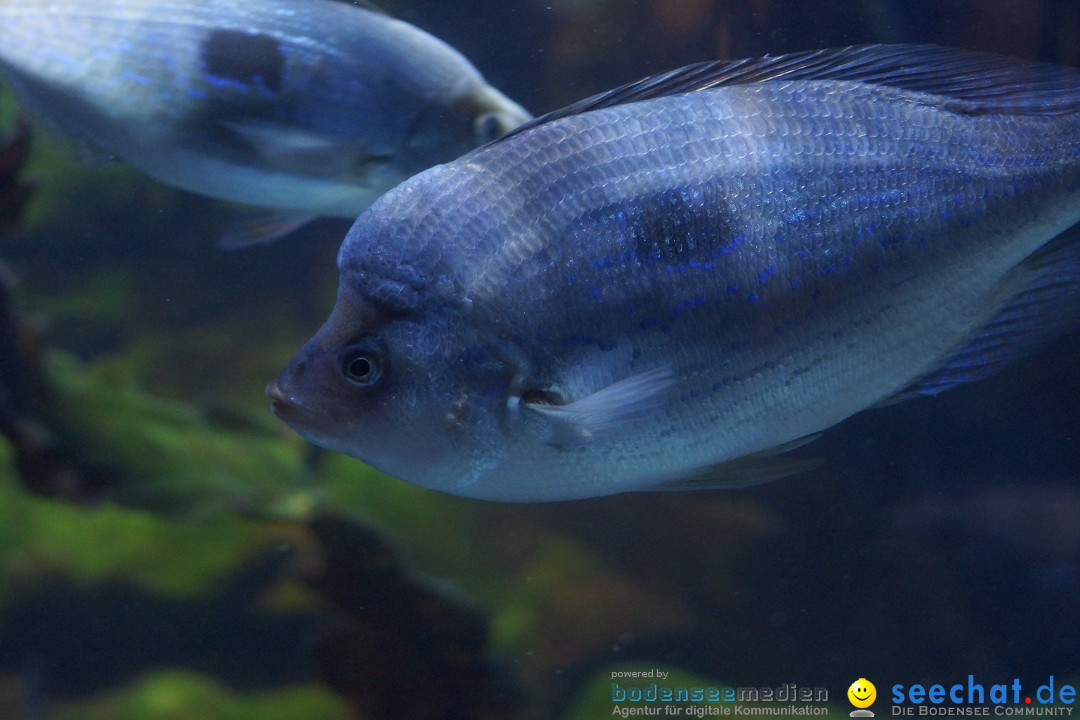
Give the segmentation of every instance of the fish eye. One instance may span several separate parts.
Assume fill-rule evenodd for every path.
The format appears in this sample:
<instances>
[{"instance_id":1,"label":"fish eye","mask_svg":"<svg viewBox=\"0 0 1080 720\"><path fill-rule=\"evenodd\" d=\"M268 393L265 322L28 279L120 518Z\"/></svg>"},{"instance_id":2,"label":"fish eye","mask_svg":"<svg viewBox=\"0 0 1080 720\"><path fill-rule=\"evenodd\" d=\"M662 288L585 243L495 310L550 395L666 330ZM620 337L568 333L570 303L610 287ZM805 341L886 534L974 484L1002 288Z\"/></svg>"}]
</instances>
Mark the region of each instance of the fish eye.
<instances>
[{"instance_id":1,"label":"fish eye","mask_svg":"<svg viewBox=\"0 0 1080 720\"><path fill-rule=\"evenodd\" d=\"M476 118L474 126L477 141L484 143L492 141L505 134L506 130L500 117L495 113L485 113Z\"/></svg>"},{"instance_id":2,"label":"fish eye","mask_svg":"<svg viewBox=\"0 0 1080 720\"><path fill-rule=\"evenodd\" d=\"M342 354L341 369L344 376L350 383L358 387L364 388L372 386L380 379L382 372L382 361L378 354L368 347L351 347Z\"/></svg>"}]
</instances>

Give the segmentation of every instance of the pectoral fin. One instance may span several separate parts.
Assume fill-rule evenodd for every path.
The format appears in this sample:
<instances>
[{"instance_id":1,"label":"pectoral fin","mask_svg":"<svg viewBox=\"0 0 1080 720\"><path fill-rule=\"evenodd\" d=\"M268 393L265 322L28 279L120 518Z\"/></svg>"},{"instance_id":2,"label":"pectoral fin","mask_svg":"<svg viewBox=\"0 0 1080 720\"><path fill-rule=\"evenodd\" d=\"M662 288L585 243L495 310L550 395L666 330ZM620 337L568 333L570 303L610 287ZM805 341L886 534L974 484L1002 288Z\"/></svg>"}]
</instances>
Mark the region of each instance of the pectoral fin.
<instances>
[{"instance_id":1,"label":"pectoral fin","mask_svg":"<svg viewBox=\"0 0 1080 720\"><path fill-rule=\"evenodd\" d=\"M304 173L316 170L322 175L331 174L361 177L393 159L388 153L369 148L291 126L267 121L221 121L222 125L239 141L271 167L281 170Z\"/></svg>"},{"instance_id":2,"label":"pectoral fin","mask_svg":"<svg viewBox=\"0 0 1080 720\"><path fill-rule=\"evenodd\" d=\"M675 378L671 367L664 366L625 378L582 398L563 405L550 404L539 399L523 399L522 406L551 422L553 429L552 443L558 446L569 447L587 442L599 436L609 436L621 432L632 422L657 411L660 406L661 392L675 383Z\"/></svg>"},{"instance_id":3,"label":"pectoral fin","mask_svg":"<svg viewBox=\"0 0 1080 720\"><path fill-rule=\"evenodd\" d=\"M237 210L225 231L218 238L218 246L224 250L237 250L252 246L272 243L293 233L314 220L317 216L292 214L258 210L244 211Z\"/></svg>"},{"instance_id":4,"label":"pectoral fin","mask_svg":"<svg viewBox=\"0 0 1080 720\"><path fill-rule=\"evenodd\" d=\"M270 158L303 154L321 154L330 152L334 145L325 137L296 128L267 121L235 121L221 120L220 124L258 150L266 157Z\"/></svg>"}]
</instances>

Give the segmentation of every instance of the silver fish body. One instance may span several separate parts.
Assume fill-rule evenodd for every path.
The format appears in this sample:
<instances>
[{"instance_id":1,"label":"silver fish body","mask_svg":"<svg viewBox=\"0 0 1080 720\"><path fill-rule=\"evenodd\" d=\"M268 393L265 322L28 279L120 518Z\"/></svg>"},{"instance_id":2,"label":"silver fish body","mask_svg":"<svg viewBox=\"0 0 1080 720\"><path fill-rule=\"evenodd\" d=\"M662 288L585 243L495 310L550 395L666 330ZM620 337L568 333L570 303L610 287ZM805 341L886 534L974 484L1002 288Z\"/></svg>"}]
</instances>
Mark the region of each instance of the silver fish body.
<instances>
[{"instance_id":1,"label":"silver fish body","mask_svg":"<svg viewBox=\"0 0 1080 720\"><path fill-rule=\"evenodd\" d=\"M976 376L1020 351L1046 314L1076 302L1076 243L1047 244L1080 220L1080 113L1057 90L1080 85L1072 71L1023 66L1055 77L1027 95L939 94L900 87L909 75L881 71L882 83L843 79L855 57L877 67L883 56L929 53L947 67L966 55L946 50L870 48L837 55L841 71L719 85L565 113L411 179L379 200L357 220L339 252L340 290L334 313L269 389L276 413L313 442L354 456L409 482L466 496L511 501L571 499L637 490L757 483L800 468L780 454L845 418L906 391L929 393ZM977 56L993 72L1005 61Z\"/></svg>"},{"instance_id":2,"label":"silver fish body","mask_svg":"<svg viewBox=\"0 0 1080 720\"><path fill-rule=\"evenodd\" d=\"M65 131L171 185L217 198L297 213L353 218L380 194L420 170L450 160L523 122L529 114L488 84L461 54L420 29L382 14L332 0L8 0L0 4L0 64L27 102Z\"/></svg>"}]
</instances>

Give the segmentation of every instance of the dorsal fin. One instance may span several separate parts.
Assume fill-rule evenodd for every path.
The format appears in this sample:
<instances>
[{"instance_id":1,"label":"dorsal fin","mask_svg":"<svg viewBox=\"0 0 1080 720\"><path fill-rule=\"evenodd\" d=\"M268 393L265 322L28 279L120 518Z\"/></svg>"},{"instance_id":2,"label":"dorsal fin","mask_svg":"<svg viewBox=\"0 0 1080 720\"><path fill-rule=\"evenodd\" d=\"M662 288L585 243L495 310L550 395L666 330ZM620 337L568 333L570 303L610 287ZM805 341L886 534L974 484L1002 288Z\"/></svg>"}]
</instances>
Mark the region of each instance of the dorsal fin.
<instances>
[{"instance_id":1,"label":"dorsal fin","mask_svg":"<svg viewBox=\"0 0 1080 720\"><path fill-rule=\"evenodd\" d=\"M388 16L391 14L388 11L381 7L371 0L336 0L336 1L362 8L375 13Z\"/></svg>"},{"instance_id":2,"label":"dorsal fin","mask_svg":"<svg viewBox=\"0 0 1080 720\"><path fill-rule=\"evenodd\" d=\"M502 137L496 143L547 122L598 109L650 99L720 87L773 81L846 80L944 96L956 102L955 111L971 113L1059 114L1080 111L1080 71L1072 68L932 45L861 45L731 61L705 62L654 75L580 101L537 118Z\"/></svg>"}]
</instances>

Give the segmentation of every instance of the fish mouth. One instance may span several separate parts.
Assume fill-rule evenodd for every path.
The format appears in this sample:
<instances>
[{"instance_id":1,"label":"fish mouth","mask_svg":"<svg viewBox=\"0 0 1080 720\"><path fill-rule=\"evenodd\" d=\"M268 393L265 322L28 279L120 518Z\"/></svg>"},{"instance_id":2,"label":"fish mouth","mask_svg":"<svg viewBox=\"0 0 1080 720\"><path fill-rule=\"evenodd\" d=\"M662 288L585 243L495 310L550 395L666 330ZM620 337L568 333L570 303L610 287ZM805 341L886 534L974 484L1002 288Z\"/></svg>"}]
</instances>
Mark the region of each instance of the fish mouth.
<instances>
[{"instance_id":1,"label":"fish mouth","mask_svg":"<svg viewBox=\"0 0 1080 720\"><path fill-rule=\"evenodd\" d=\"M265 387L265 393L271 400L271 410L275 416L291 425L296 424L312 425L317 417L316 413L300 404L294 396L290 396L281 386L278 380L273 380Z\"/></svg>"},{"instance_id":2,"label":"fish mouth","mask_svg":"<svg viewBox=\"0 0 1080 720\"><path fill-rule=\"evenodd\" d=\"M278 384L277 380L273 380L265 387L265 393L272 401L271 408L275 415L280 417L280 413L285 411L291 404Z\"/></svg>"}]
</instances>

